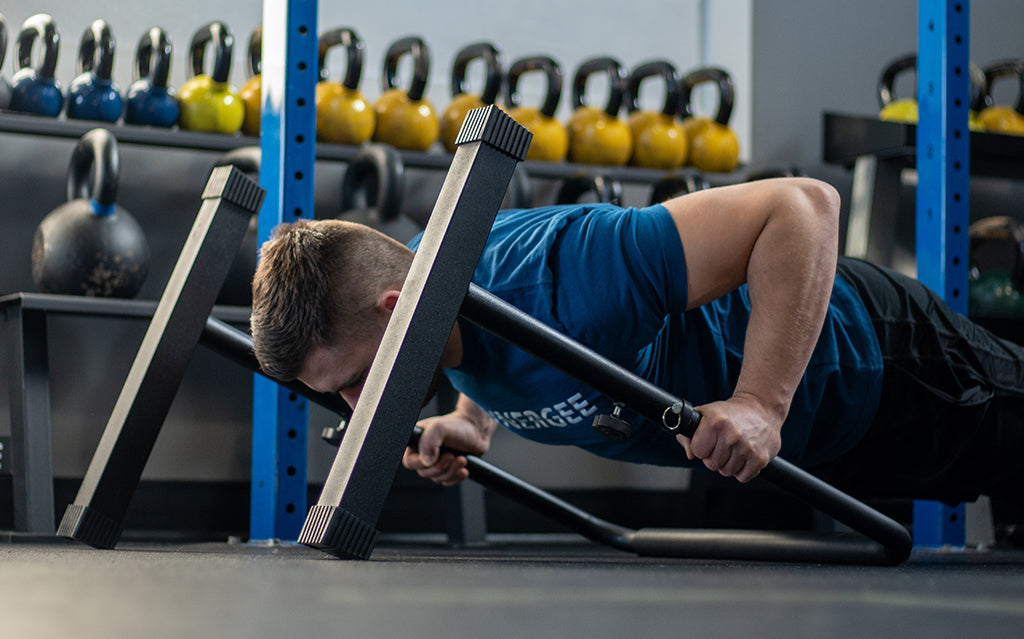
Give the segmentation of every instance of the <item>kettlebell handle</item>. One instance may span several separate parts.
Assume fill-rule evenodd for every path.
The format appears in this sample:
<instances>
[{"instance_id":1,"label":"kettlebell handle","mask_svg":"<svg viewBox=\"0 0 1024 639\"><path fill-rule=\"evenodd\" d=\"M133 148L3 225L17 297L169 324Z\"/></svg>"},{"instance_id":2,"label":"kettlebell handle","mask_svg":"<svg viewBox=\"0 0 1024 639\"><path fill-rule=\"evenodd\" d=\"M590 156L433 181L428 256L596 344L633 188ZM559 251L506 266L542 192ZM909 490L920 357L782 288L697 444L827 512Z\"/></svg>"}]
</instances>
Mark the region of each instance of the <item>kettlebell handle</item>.
<instances>
[{"instance_id":1,"label":"kettlebell handle","mask_svg":"<svg viewBox=\"0 0 1024 639\"><path fill-rule=\"evenodd\" d=\"M1019 291L1024 292L1024 227L1013 218L1009 216L995 216L978 220L969 226L969 255L973 255L980 246L986 242L1008 240L1014 242L1015 252L1015 257L1013 266L1010 272L1010 280L1013 287Z\"/></svg>"},{"instance_id":2,"label":"kettlebell handle","mask_svg":"<svg viewBox=\"0 0 1024 639\"><path fill-rule=\"evenodd\" d=\"M116 202L119 174L119 157L116 139L109 131L103 128L97 128L89 131L82 136L73 151L69 163L67 182L67 200L89 199L104 207L110 207Z\"/></svg>"},{"instance_id":3,"label":"kettlebell handle","mask_svg":"<svg viewBox=\"0 0 1024 639\"><path fill-rule=\"evenodd\" d=\"M429 75L430 59L429 48L423 39L415 36L408 36L395 41L389 47L384 58L384 75L383 79L385 91L397 88L397 73L398 63L402 56L408 54L412 56L413 62L413 75L410 86L407 92L410 101L417 102L421 100L425 92Z\"/></svg>"},{"instance_id":4,"label":"kettlebell handle","mask_svg":"<svg viewBox=\"0 0 1024 639\"><path fill-rule=\"evenodd\" d=\"M154 27L140 37L136 47L135 58L135 72L136 80L149 78L150 87L160 89L167 89L172 51L172 45L165 31L158 27Z\"/></svg>"},{"instance_id":5,"label":"kettlebell handle","mask_svg":"<svg viewBox=\"0 0 1024 639\"><path fill-rule=\"evenodd\" d=\"M60 37L55 24L51 16L47 14L36 14L25 21L19 34L16 47L18 63L18 69L29 68L32 64L32 49L37 37L42 44L43 48L43 56L39 65L35 70L37 76L46 79L54 79L59 51L59 45Z\"/></svg>"},{"instance_id":6,"label":"kettlebell handle","mask_svg":"<svg viewBox=\"0 0 1024 639\"><path fill-rule=\"evenodd\" d=\"M1018 59L1008 59L995 62L984 68L985 90L981 96L979 109L994 106L994 100L991 95L991 88L996 80L1007 77L1016 77L1018 81L1017 101L1012 107L1019 113L1024 114L1024 60Z\"/></svg>"},{"instance_id":7,"label":"kettlebell handle","mask_svg":"<svg viewBox=\"0 0 1024 639\"><path fill-rule=\"evenodd\" d=\"M714 67L698 68L684 77L680 90L681 118L685 119L694 116L691 103L693 89L703 83L716 83L718 87L718 108L715 118L716 123L726 126L729 122L735 99L734 85L730 74L723 69Z\"/></svg>"},{"instance_id":8,"label":"kettlebell handle","mask_svg":"<svg viewBox=\"0 0 1024 639\"><path fill-rule=\"evenodd\" d=\"M320 37L318 46L319 74L320 81L329 81L329 74L326 63L327 56L331 48L339 45L345 48L347 57L346 72L342 84L347 90L356 90L360 83L365 45L356 32L350 28L337 28L326 32Z\"/></svg>"},{"instance_id":9,"label":"kettlebell handle","mask_svg":"<svg viewBox=\"0 0 1024 639\"><path fill-rule=\"evenodd\" d=\"M586 106L586 84L590 76L599 73L607 74L608 79L608 97L603 112L612 117L617 117L622 105L625 95L628 78L626 71L618 61L610 57L598 57L584 61L577 69L574 75L572 90L572 100L573 108L577 109Z\"/></svg>"},{"instance_id":10,"label":"kettlebell handle","mask_svg":"<svg viewBox=\"0 0 1024 639\"><path fill-rule=\"evenodd\" d=\"M917 59L917 54L908 54L893 60L884 68L879 80L878 91L880 106L884 107L895 100L894 87L896 77L906 71L911 70L916 71Z\"/></svg>"},{"instance_id":11,"label":"kettlebell handle","mask_svg":"<svg viewBox=\"0 0 1024 639\"><path fill-rule=\"evenodd\" d=\"M248 60L248 76L250 79L261 74L262 58L262 25L257 25L250 35L247 48Z\"/></svg>"},{"instance_id":12,"label":"kettlebell handle","mask_svg":"<svg viewBox=\"0 0 1024 639\"><path fill-rule=\"evenodd\" d=\"M78 62L78 70L80 74L92 72L98 80L111 80L114 58L115 40L109 25L104 19L97 19L92 22L89 28L84 31L79 47Z\"/></svg>"},{"instance_id":13,"label":"kettlebell handle","mask_svg":"<svg viewBox=\"0 0 1024 639\"><path fill-rule=\"evenodd\" d=\"M628 78L626 93L626 107L629 114L639 110L638 98L641 85L647 78L658 76L665 82L665 98L661 114L674 116L678 114L680 93L679 88L680 80L676 67L666 60L653 60L639 65L633 69Z\"/></svg>"},{"instance_id":14,"label":"kettlebell handle","mask_svg":"<svg viewBox=\"0 0 1024 639\"><path fill-rule=\"evenodd\" d=\"M224 84L229 80L233 47L233 37L227 25L218 21L207 24L200 28L192 37L190 44L191 71L193 76L203 75L206 49L207 44L212 42L215 47L215 57L213 70L210 76L215 83Z\"/></svg>"},{"instance_id":15,"label":"kettlebell handle","mask_svg":"<svg viewBox=\"0 0 1024 639\"><path fill-rule=\"evenodd\" d=\"M486 42L476 42L463 47L456 55L452 65L451 78L451 91L452 97L467 93L466 76L469 64L476 60L483 60L485 67L485 76L483 88L480 95L481 102L486 106L494 103L500 91L503 80L503 67L500 53L493 44Z\"/></svg>"},{"instance_id":16,"label":"kettlebell handle","mask_svg":"<svg viewBox=\"0 0 1024 639\"><path fill-rule=\"evenodd\" d=\"M358 209L373 209L378 222L392 221L400 217L404 192L404 165L400 154L395 148L383 143L371 143L362 147L349 163L342 181L340 205L342 212Z\"/></svg>"},{"instance_id":17,"label":"kettlebell handle","mask_svg":"<svg viewBox=\"0 0 1024 639\"><path fill-rule=\"evenodd\" d=\"M509 68L507 80L507 105L511 108L519 107L520 97L518 91L518 83L523 74L539 71L545 74L547 82L547 87L545 99L540 108L540 113L547 117L553 117L557 110L561 95L563 84L563 77L559 63L549 56L532 56L516 60Z\"/></svg>"}]
</instances>

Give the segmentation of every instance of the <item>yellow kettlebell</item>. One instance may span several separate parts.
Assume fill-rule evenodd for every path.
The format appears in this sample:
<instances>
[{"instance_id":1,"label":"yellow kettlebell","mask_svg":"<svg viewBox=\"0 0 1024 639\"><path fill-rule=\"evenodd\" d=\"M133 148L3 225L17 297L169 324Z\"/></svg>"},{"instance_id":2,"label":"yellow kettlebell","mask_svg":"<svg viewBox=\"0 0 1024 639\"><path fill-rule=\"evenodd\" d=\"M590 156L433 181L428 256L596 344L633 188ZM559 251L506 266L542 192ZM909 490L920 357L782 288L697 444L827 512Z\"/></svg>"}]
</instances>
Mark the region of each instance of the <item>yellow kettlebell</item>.
<instances>
[{"instance_id":1,"label":"yellow kettlebell","mask_svg":"<svg viewBox=\"0 0 1024 639\"><path fill-rule=\"evenodd\" d=\"M452 100L440 115L440 139L443 147L450 153L454 153L456 149L455 141L467 114L470 110L494 104L503 83L503 70L500 52L490 42L477 42L468 45L458 51L452 65L451 76L451 88ZM484 70L484 80L481 92L477 94L468 92L466 88L466 75L470 64L481 60Z\"/></svg>"},{"instance_id":2,"label":"yellow kettlebell","mask_svg":"<svg viewBox=\"0 0 1024 639\"><path fill-rule=\"evenodd\" d=\"M997 133L1015 135L1024 135L1024 60L1016 59L1009 59L996 62L988 66L984 70L986 82L986 89L979 102L980 110L979 119L986 131ZM995 81L1007 77L1016 77L1018 81L1018 91L1015 105L997 105L992 95L992 87Z\"/></svg>"},{"instance_id":3,"label":"yellow kettlebell","mask_svg":"<svg viewBox=\"0 0 1024 639\"><path fill-rule=\"evenodd\" d=\"M433 106L424 97L429 75L430 57L428 46L422 38L410 36L399 39L390 45L386 53L382 80L384 92L375 103L376 125L372 140L406 150L425 151L436 142L439 134L439 123ZM412 79L408 90L398 88L397 73L399 60L406 55L410 55L413 62Z\"/></svg>"},{"instance_id":4,"label":"yellow kettlebell","mask_svg":"<svg viewBox=\"0 0 1024 639\"><path fill-rule=\"evenodd\" d=\"M569 138L568 157L571 162L588 164L618 166L626 164L632 153L632 134L627 124L619 116L626 89L627 75L618 61L609 57L597 57L585 61L578 67L573 80L572 98L574 110L566 125ZM586 82L595 74L606 74L608 79L608 98L603 108L588 105L586 98Z\"/></svg>"},{"instance_id":5,"label":"yellow kettlebell","mask_svg":"<svg viewBox=\"0 0 1024 639\"><path fill-rule=\"evenodd\" d=\"M315 91L317 136L319 140L330 143L358 146L372 139L376 124L376 116L373 106L359 90L363 61L364 44L355 31L349 28L337 28L326 32L319 38L319 81ZM331 82L327 62L328 53L336 46L344 47L346 54L346 71L342 82Z\"/></svg>"},{"instance_id":6,"label":"yellow kettlebell","mask_svg":"<svg viewBox=\"0 0 1024 639\"><path fill-rule=\"evenodd\" d=\"M241 132L246 135L256 137L260 136L261 120L261 71L262 49L262 25L255 28L251 34L248 43L248 74L249 78L239 91L239 96L244 104L244 117Z\"/></svg>"},{"instance_id":7,"label":"yellow kettlebell","mask_svg":"<svg viewBox=\"0 0 1024 639\"><path fill-rule=\"evenodd\" d=\"M688 155L688 142L677 114L679 109L680 81L676 68L666 60L655 60L640 64L632 70L627 81L626 108L629 113L628 124L632 135L633 149L629 163L634 166L657 169L673 169L684 165ZM664 84L665 99L660 110L641 109L640 90L646 81L649 86L650 78L660 79Z\"/></svg>"},{"instance_id":8,"label":"yellow kettlebell","mask_svg":"<svg viewBox=\"0 0 1024 639\"><path fill-rule=\"evenodd\" d=\"M739 145L738 138L728 125L735 99L734 87L730 74L722 68L706 67L694 70L685 76L682 83L680 101L683 120L683 126L686 131L689 147L688 163L701 171L719 173L730 173L739 165ZM695 116L692 103L692 92L698 86L705 83L714 83L718 90L718 107L714 118Z\"/></svg>"},{"instance_id":9,"label":"yellow kettlebell","mask_svg":"<svg viewBox=\"0 0 1024 639\"><path fill-rule=\"evenodd\" d=\"M907 54L891 61L885 66L879 79L878 94L881 109L879 113L879 118L888 121L917 124L918 119L918 106L915 98L896 98L894 88L897 77L901 74L910 71L916 71L917 58L916 54Z\"/></svg>"},{"instance_id":10,"label":"yellow kettlebell","mask_svg":"<svg viewBox=\"0 0 1024 639\"><path fill-rule=\"evenodd\" d=\"M533 134L533 140L527 154L527 160L558 162L565 159L568 149L568 135L564 126L554 118L561 96L563 78L559 64L553 58L546 56L532 56L518 59L509 67L507 79L506 110L510 116ZM519 85L520 79L528 73L543 73L546 78L546 91L544 100L540 107L532 106L524 106L520 104Z\"/></svg>"},{"instance_id":11,"label":"yellow kettlebell","mask_svg":"<svg viewBox=\"0 0 1024 639\"><path fill-rule=\"evenodd\" d=\"M237 92L229 83L233 38L227 26L220 22L212 22L200 28L193 36L190 44L191 66L191 77L180 89L178 95L180 106L179 124L184 130L237 134L241 127L245 116L245 107ZM216 54L212 74L204 74L204 60L206 47L210 42L214 45Z\"/></svg>"}]
</instances>

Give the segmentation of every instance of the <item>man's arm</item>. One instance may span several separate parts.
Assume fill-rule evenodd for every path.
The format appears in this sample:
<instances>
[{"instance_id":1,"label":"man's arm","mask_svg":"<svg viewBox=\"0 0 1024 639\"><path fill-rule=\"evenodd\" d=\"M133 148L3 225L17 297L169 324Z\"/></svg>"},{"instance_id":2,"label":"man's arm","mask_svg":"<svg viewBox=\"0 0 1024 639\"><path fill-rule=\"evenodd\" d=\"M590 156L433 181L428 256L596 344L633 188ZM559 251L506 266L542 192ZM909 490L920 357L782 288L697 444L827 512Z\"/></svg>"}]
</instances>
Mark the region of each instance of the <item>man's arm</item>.
<instances>
[{"instance_id":1,"label":"man's arm","mask_svg":"<svg viewBox=\"0 0 1024 639\"><path fill-rule=\"evenodd\" d=\"M679 437L689 455L702 459L709 469L745 482L753 478L779 452L781 427L821 331L833 285L838 249L839 196L831 186L815 180L797 178L761 181L700 191L665 202L676 224L685 253L689 309L701 305L747 283L752 313L747 329L742 367L732 398L698 407L703 419L692 441Z\"/></svg>"},{"instance_id":2,"label":"man's arm","mask_svg":"<svg viewBox=\"0 0 1024 639\"><path fill-rule=\"evenodd\" d=\"M451 486L459 483L468 477L466 457L439 452L442 445L471 454L483 455L489 448L491 438L497 426L496 422L468 397L460 393L455 410L451 413L421 420L418 425L423 429L417 452L407 448L403 458L403 465L407 468L414 470L421 476L446 486Z\"/></svg>"}]
</instances>

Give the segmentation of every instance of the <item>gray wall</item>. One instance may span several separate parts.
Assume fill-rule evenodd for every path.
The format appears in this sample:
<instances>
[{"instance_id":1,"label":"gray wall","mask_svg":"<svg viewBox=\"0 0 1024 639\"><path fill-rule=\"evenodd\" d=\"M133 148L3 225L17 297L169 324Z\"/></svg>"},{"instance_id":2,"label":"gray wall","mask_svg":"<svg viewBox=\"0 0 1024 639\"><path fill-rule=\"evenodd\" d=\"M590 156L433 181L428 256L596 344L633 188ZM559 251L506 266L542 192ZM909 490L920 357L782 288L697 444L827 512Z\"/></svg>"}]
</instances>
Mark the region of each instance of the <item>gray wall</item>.
<instances>
[{"instance_id":1,"label":"gray wall","mask_svg":"<svg viewBox=\"0 0 1024 639\"><path fill-rule=\"evenodd\" d=\"M363 88L370 97L377 94L380 60L389 41L417 32L430 42L434 62L429 96L440 110L447 101L447 66L458 46L485 38L499 46L508 61L527 54L548 53L572 70L585 57L609 53L629 65L655 57L668 58L684 71L706 61L735 70L743 104L744 158L754 164L787 163L834 183L847 198L851 176L844 168L821 164L821 113L827 111L869 114L876 113L875 81L884 62L916 47L916 3L908 0L848 3L790 0L713 2L709 32L700 29L703 3L696 0L566 3L540 2L470 4L452 1L397 0L386 3L321 3L319 29L353 25L367 43ZM97 320L52 321L54 464L60 476L78 476L84 471L145 327L138 323ZM250 405L249 376L200 349L145 473L150 478L248 478ZM198 207L198 196L215 153L122 146L121 203L137 216L155 251L150 277L139 297L157 299ZM262 14L259 0L239 0L213 8L209 3L118 3L102 7L65 0L47 3L64 36L59 76L66 83L76 74L71 55L90 20L102 16L111 22L119 41L116 79L128 85L135 38L153 24L168 29L177 47L171 83L179 87L185 76L184 50L193 31L208 20L223 19L236 34L234 83L245 82L243 44ZM34 289L28 272L31 235L42 216L63 201L65 164L73 142L0 133L0 197L4 231L0 293ZM575 451L541 448L502 433L492 454L495 461L543 485L663 485L686 480L683 475L601 463ZM973 3L972 55L981 64L1003 56L1023 56L1017 23L1002 16L1020 15L1024 0ZM317 210L322 217L336 210L342 165L321 162L316 170ZM440 186L441 175L413 171L407 190L409 212L427 211ZM322 479L332 452L316 439L320 429L334 418L315 410L310 430L310 478ZM39 6L31 0L8 0L3 6L10 36ZM1020 194L1002 184L992 184L990 201L1001 202ZM628 204L644 203L646 189L630 189ZM0 392L0 432L6 432L6 397ZM10 77L14 63L9 53L0 73ZM543 198L552 184L538 183Z\"/></svg>"}]
</instances>

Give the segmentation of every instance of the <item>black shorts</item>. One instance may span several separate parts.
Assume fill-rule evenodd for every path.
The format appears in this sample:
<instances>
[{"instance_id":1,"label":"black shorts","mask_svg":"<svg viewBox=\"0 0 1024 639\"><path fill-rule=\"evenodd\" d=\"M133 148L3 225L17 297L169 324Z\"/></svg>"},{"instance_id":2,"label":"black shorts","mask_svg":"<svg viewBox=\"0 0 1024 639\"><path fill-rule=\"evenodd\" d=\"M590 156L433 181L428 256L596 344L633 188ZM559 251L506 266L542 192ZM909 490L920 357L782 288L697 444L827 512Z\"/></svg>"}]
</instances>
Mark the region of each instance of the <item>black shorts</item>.
<instances>
[{"instance_id":1,"label":"black shorts","mask_svg":"<svg viewBox=\"0 0 1024 639\"><path fill-rule=\"evenodd\" d=\"M840 258L838 273L858 291L874 324L884 360L883 386L878 412L864 439L837 461L811 470L845 491L864 497L903 497L940 500L952 504L973 500L983 493L1024 505L1024 347L1000 338L950 309L939 296L915 279L860 260Z\"/></svg>"}]
</instances>

